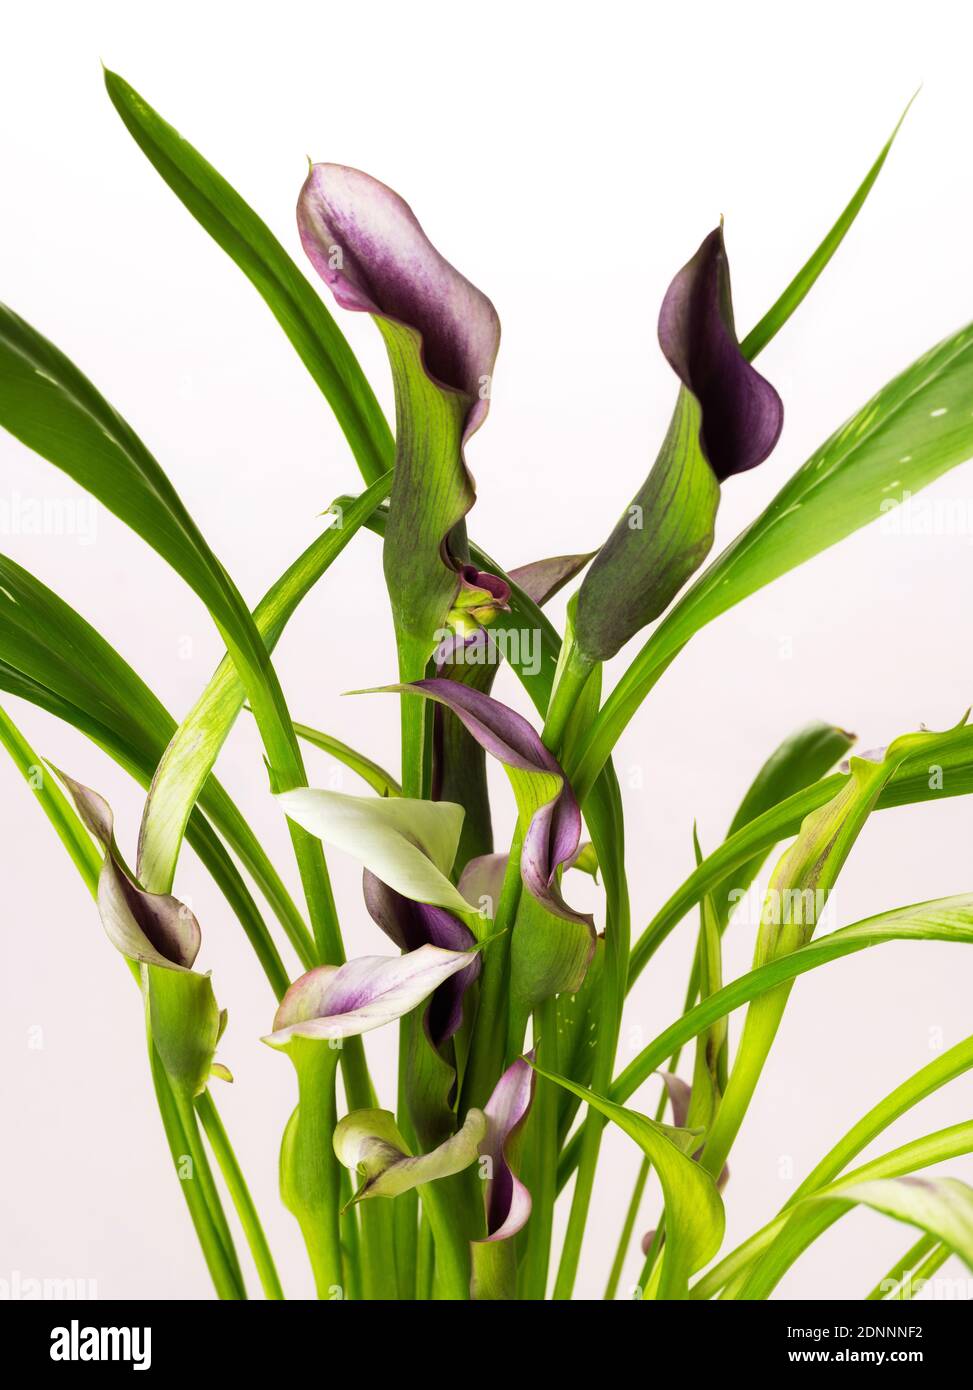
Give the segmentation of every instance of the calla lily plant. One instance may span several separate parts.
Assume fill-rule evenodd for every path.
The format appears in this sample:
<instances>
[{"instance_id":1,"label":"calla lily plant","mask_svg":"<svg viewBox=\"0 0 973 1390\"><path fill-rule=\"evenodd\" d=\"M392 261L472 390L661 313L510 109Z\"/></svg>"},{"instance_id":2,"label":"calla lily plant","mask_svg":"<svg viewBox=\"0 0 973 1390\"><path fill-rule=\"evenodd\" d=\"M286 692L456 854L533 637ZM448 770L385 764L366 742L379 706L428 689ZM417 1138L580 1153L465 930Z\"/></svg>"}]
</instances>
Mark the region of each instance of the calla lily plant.
<instances>
[{"instance_id":1,"label":"calla lily plant","mask_svg":"<svg viewBox=\"0 0 973 1390\"><path fill-rule=\"evenodd\" d=\"M752 359L791 319L851 228L891 149L894 132L836 223L757 325L741 338L731 296L732 219L711 229L673 279L658 309L658 350L672 372L672 423L618 499L619 523L585 550L510 566L503 535L490 539L501 564L474 541L476 486L465 455L490 410L501 329L494 303L441 255L405 200L372 175L334 163L313 163L297 196L296 263L239 194L117 74L106 73L107 94L136 143L190 212L254 284L334 413L365 486L329 507L320 534L255 605L243 598L148 447L76 365L12 310L0 309L0 424L89 491L162 556L208 608L227 653L192 707L177 719L92 624L26 570L0 555L0 688L75 727L146 792L132 868L123 857L107 801L38 757L10 716L0 710L0 736L94 896L104 930L138 984L156 1097L171 1154L195 1160L182 1194L218 1297L237 1300L251 1293L213 1166L221 1173L266 1297L285 1296L260 1219L210 1092L215 1079L229 1084L218 964L197 970L207 928L172 893L183 843L192 845L254 950L270 986L264 1015L248 1021L253 1045L268 1045L294 1109L279 1142L280 1198L298 1224L321 1300L571 1300L582 1268L607 1123L633 1141L632 1196L603 1289L644 1300L766 1298L821 1231L856 1205L916 1227L926 1274L955 1253L973 1269L973 1191L956 1178L916 1176L925 1167L973 1151L973 1123L914 1138L861 1164L857 1156L926 1095L973 1068L973 1038L920 1067L833 1144L766 1226L734 1249L723 1240L737 1159L731 1157L798 975L891 940L973 943L973 891L903 907L878 901L870 918L819 931L838 874L880 808L973 793L973 730L964 717L950 730L899 733L881 753L849 757L853 735L822 721L796 731L757 771L724 838L706 845L687 827L696 868L633 934L622 796L611 760L618 737L695 633L734 604L878 517L892 487L914 492L973 455L973 326L961 327L883 387L796 469L771 503L714 561L709 559L722 491L780 449L785 403ZM395 637L382 687L350 697L376 717L398 702L402 765L386 771L364 750L290 716L314 692L282 689L272 655L289 617L317 584L337 603L341 551L378 536ZM263 743L267 799L290 830L303 899L298 901L214 773L227 734L247 708ZM668 1021L623 1067L615 1059L629 989L675 929L696 940L692 974ZM395 411L389 423L338 324L347 313L371 316L387 351ZM748 973L726 979L723 935L776 848ZM362 779L357 795L310 786L303 751L315 746ZM361 863L361 889L336 902L326 858L336 849ZM379 1028L398 1035L398 1081L376 1073L367 1047ZM368 924L375 950L347 960L341 920ZM515 830L498 840L490 800L505 793ZM524 698L492 694L502 664L520 680ZM898 1273L875 1270L877 1296L903 1297ZM560 631L542 610L565 587L572 587ZM624 672L608 687L603 663L623 652ZM485 487L504 488L497 461L481 470ZM746 1018L734 1045L726 1020L740 1008Z\"/></svg>"}]
</instances>

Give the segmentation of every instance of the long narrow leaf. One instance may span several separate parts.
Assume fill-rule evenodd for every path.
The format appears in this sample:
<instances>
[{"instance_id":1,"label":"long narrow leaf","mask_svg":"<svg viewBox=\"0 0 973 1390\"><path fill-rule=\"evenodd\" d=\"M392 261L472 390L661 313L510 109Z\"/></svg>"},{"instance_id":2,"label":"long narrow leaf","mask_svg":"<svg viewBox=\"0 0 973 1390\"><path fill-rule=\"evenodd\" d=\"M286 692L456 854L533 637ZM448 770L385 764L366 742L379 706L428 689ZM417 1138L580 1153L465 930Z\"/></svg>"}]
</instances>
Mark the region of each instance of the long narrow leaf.
<instances>
[{"instance_id":1,"label":"long narrow leaf","mask_svg":"<svg viewBox=\"0 0 973 1390\"><path fill-rule=\"evenodd\" d=\"M373 393L346 339L316 292L262 220L216 170L119 75L105 71L105 84L110 98L130 134L184 206L242 270L266 302L329 403L351 447L366 484L374 482L393 465L393 443L390 430Z\"/></svg>"}]
</instances>

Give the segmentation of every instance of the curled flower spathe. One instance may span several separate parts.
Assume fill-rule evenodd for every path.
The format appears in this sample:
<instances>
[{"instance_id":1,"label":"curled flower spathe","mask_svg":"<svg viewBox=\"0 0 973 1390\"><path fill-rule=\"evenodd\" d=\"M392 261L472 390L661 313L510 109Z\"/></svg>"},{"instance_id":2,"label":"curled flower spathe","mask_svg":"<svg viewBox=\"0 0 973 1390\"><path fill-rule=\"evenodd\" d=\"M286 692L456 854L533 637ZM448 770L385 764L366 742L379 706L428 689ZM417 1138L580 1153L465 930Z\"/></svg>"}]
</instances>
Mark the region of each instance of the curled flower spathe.
<instances>
[{"instance_id":1,"label":"curled flower spathe","mask_svg":"<svg viewBox=\"0 0 973 1390\"><path fill-rule=\"evenodd\" d=\"M452 951L472 952L476 942L470 929L444 909L415 902L392 889L367 870L363 874L363 892L366 908L372 919L403 952L411 952L428 945ZM479 975L481 966L479 952L469 955L466 967L444 979L432 993L426 1021L430 1042L438 1049L455 1035L462 1022L464 995Z\"/></svg>"},{"instance_id":2,"label":"curled flower spathe","mask_svg":"<svg viewBox=\"0 0 973 1390\"><path fill-rule=\"evenodd\" d=\"M210 975L192 970L202 941L199 925L191 909L171 895L145 892L130 872L115 841L113 812L104 797L59 771L57 775L67 789L85 826L101 845L105 855L98 881L97 904L105 932L116 949L137 966L152 1040L172 1085L191 1100L202 1092L215 1068L214 1053L227 1023L227 1014L217 1006ZM216 1073L226 1078L231 1074L221 1066Z\"/></svg>"},{"instance_id":3,"label":"curled flower spathe","mask_svg":"<svg viewBox=\"0 0 973 1390\"><path fill-rule=\"evenodd\" d=\"M377 1109L356 1110L344 1117L337 1125L333 1139L334 1151L340 1162L362 1181L352 1201L376 1197L394 1197L424 1184L462 1172L477 1159L487 1128L485 1112L471 1107L461 1128L430 1152L416 1157L412 1155L390 1112Z\"/></svg>"},{"instance_id":4,"label":"curled flower spathe","mask_svg":"<svg viewBox=\"0 0 973 1390\"><path fill-rule=\"evenodd\" d=\"M340 966L317 966L292 984L277 1009L272 1032L262 1040L274 1048L285 1049L296 1039L335 1043L348 1037L361 1035L405 1016L430 996L446 979L470 966L470 953L426 945L399 957L359 957Z\"/></svg>"},{"instance_id":5,"label":"curled flower spathe","mask_svg":"<svg viewBox=\"0 0 973 1390\"><path fill-rule=\"evenodd\" d=\"M386 343L396 393L396 459L382 561L394 615L401 673L407 678L421 675L462 587L468 552L462 522L475 500L475 487L465 463L465 444L487 416L500 327L492 302L446 260L432 244L406 202L383 183L360 171L326 162L312 166L298 200L298 228L309 259L345 309L371 314Z\"/></svg>"},{"instance_id":6,"label":"curled flower spathe","mask_svg":"<svg viewBox=\"0 0 973 1390\"><path fill-rule=\"evenodd\" d=\"M380 181L356 169L332 163L312 164L298 201L298 229L305 252L343 309L364 312L404 325L419 336L424 367L436 382L471 399L463 433L466 438L481 424L489 408L489 382L499 346L500 323L492 302L436 250L405 200Z\"/></svg>"},{"instance_id":7,"label":"curled flower spathe","mask_svg":"<svg viewBox=\"0 0 973 1390\"><path fill-rule=\"evenodd\" d=\"M780 437L784 409L775 388L755 370L741 350L735 331L728 263L721 224L705 238L697 252L675 276L662 302L658 326L659 345L681 384L672 420L652 469L594 561L579 591L576 630L579 653L590 663L609 659L634 635L661 614L712 549L721 486L728 477L751 469L767 458Z\"/></svg>"}]
</instances>

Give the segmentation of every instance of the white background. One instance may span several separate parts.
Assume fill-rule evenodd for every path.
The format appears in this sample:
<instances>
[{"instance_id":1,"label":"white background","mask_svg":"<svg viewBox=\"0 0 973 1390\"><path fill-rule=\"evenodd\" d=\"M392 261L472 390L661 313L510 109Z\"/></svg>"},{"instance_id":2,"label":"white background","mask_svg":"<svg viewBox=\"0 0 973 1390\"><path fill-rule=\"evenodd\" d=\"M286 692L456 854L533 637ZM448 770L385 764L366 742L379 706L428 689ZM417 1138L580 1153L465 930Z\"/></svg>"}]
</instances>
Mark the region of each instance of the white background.
<instances>
[{"instance_id":1,"label":"white background","mask_svg":"<svg viewBox=\"0 0 973 1390\"><path fill-rule=\"evenodd\" d=\"M506 565L598 545L646 472L671 410L674 386L653 331L667 282L723 213L741 331L761 316L847 201L920 80L925 85L866 210L808 301L760 361L786 400L785 433L769 463L726 486L717 546L731 538L829 432L915 356L972 317L969 56L973 25L961 4L564 4L47 4L5 7L0 78L2 297L64 349L121 409L160 459L215 549L252 603L312 538L332 497L359 486L352 458L317 389L250 284L181 207L125 132L102 88L99 58L120 72L237 186L300 261L292 209L310 156L361 166L403 192L440 249L496 301L504 327L491 416L470 451L480 494L470 530ZM781 738L810 718L854 728L867 749L915 727L952 725L973 697L970 656L970 533L896 539L872 527L749 601L693 640L620 742L636 931L690 870L693 817L706 847L716 844L753 773ZM208 1297L210 1286L167 1161L148 1082L137 997L72 866L7 760L0 761L4 927L0 1044L7 1139L0 1152L0 1276L94 1278L100 1296ZM832 1142L886 1091L969 1031L970 965L958 947L898 945L871 950L800 981L731 1164L727 1249L773 1213ZM94 539L8 533L3 547L92 620L181 718L219 659L219 641L199 603L145 546L99 508ZM221 1052L237 1079L217 1095L291 1292L311 1290L297 1227L276 1200L277 1139L295 1097L290 1066L257 1041L272 1019L272 998L238 928L188 851L176 885L203 922L202 957L231 1016ZM302 608L279 647L279 667L293 714L396 764L395 704L339 698L341 691L389 680L393 650L377 542L361 536ZM902 903L970 889L973 806L957 800L876 815L845 872L837 899L838 924ZM838 1223L786 1278L782 1296L862 1297L912 1239L909 1230L860 1213ZM39 750L112 799L123 849L133 854L141 794L103 755L41 713L6 701ZM599 1297L639 1157L628 1139L609 1135L577 1292ZM621 1060L677 1015L694 934L691 920L676 932L631 997ZM293 882L285 829L267 795L256 736L242 716L218 771ZM11 517L30 499L78 500L71 482L4 436L0 493ZM963 1080L925 1102L880 1139L877 1152L968 1115L973 1083ZM330 855L350 952L385 949L361 907L356 865ZM365 315L340 320L386 404L389 378L378 336ZM739 921L727 937L727 972L747 968L754 928ZM973 468L940 479L937 498L973 502ZM312 751L312 781L358 792L354 779ZM369 1045L389 1103L393 1029ZM500 838L510 829L509 791L497 780ZM647 1196L639 1231L655 1224L656 1193ZM496 693L523 705L508 672Z\"/></svg>"}]
</instances>

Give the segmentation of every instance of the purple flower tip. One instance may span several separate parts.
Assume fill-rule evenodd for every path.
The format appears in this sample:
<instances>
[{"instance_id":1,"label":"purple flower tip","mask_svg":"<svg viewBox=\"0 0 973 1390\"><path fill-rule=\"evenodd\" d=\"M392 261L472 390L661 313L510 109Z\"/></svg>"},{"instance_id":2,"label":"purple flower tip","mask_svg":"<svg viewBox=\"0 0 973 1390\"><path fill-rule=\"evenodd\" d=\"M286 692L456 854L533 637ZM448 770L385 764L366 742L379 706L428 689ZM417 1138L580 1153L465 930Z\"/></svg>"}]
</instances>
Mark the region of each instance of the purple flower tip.
<instances>
[{"instance_id":1,"label":"purple flower tip","mask_svg":"<svg viewBox=\"0 0 973 1390\"><path fill-rule=\"evenodd\" d=\"M313 164L298 199L297 217L299 232L306 253L343 308L370 313L407 325L421 336L425 370L441 385L469 396L472 402L465 430L467 437L481 424L488 410L490 380L499 344L500 321L490 300L438 253L426 235L408 204L388 186L358 170L332 163Z\"/></svg>"},{"instance_id":2,"label":"purple flower tip","mask_svg":"<svg viewBox=\"0 0 973 1390\"><path fill-rule=\"evenodd\" d=\"M686 388L697 398L702 412L700 444L718 480L753 468L767 458L777 443L783 424L783 404L774 387L754 369L741 353L734 326L729 270L721 225L706 237L694 257L678 272L664 297L657 330L662 351Z\"/></svg>"}]
</instances>

